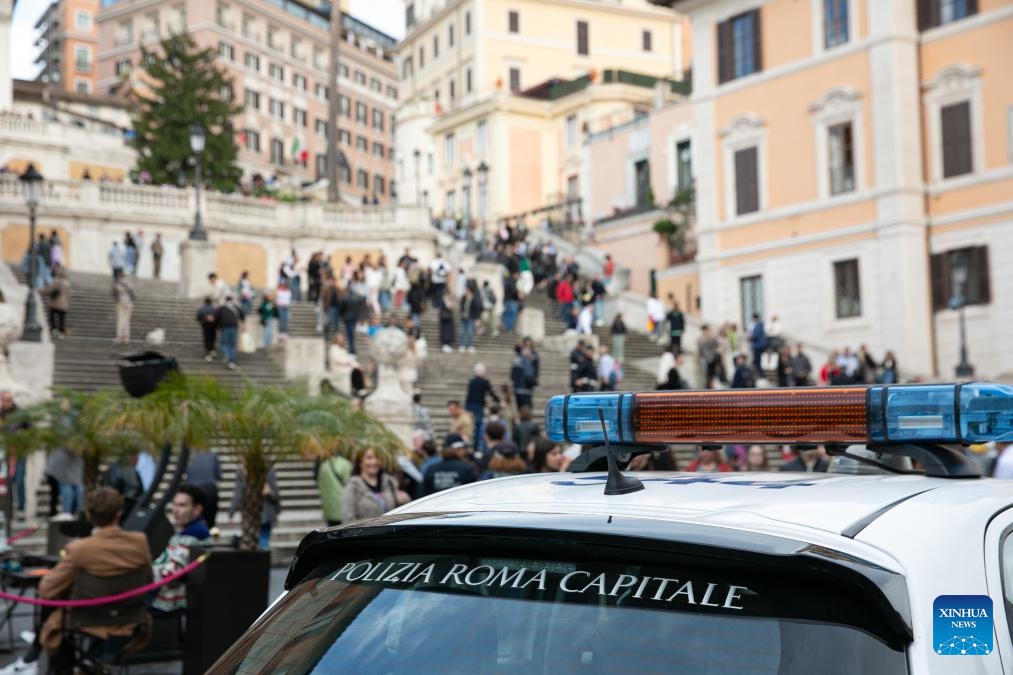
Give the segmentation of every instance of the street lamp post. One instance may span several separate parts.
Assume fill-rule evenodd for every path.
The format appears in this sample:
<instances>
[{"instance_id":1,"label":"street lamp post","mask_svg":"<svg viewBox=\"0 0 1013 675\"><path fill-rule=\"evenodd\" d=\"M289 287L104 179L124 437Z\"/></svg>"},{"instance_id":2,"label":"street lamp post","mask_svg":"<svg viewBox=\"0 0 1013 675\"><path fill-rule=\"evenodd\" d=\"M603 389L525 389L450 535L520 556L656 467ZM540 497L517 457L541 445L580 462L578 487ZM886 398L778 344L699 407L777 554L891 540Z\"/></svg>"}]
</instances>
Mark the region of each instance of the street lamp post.
<instances>
[{"instance_id":1,"label":"street lamp post","mask_svg":"<svg viewBox=\"0 0 1013 675\"><path fill-rule=\"evenodd\" d=\"M416 206L421 205L420 178L420 161L421 153L419 149L415 149L413 153L414 158L415 178Z\"/></svg>"},{"instance_id":2,"label":"street lamp post","mask_svg":"<svg viewBox=\"0 0 1013 675\"><path fill-rule=\"evenodd\" d=\"M955 370L956 378L969 379L974 376L974 368L968 361L966 336L965 313L966 299L965 294L968 271L966 262L963 258L959 257L954 260L953 272L954 294L951 300L951 307L959 312L958 320L959 324L960 360Z\"/></svg>"},{"instance_id":3,"label":"street lamp post","mask_svg":"<svg viewBox=\"0 0 1013 675\"><path fill-rule=\"evenodd\" d=\"M470 230L472 223L472 181L473 173L470 167L466 167L463 172L464 185L462 191L462 198L464 209L464 215L467 226Z\"/></svg>"},{"instance_id":4,"label":"street lamp post","mask_svg":"<svg viewBox=\"0 0 1013 675\"><path fill-rule=\"evenodd\" d=\"M488 174L489 168L484 160L480 162L477 168L478 198L478 216L480 224L481 232L480 244L483 251L485 250L486 228L486 220L488 209Z\"/></svg>"},{"instance_id":5,"label":"street lamp post","mask_svg":"<svg viewBox=\"0 0 1013 675\"><path fill-rule=\"evenodd\" d=\"M34 249L35 244L36 210L40 201L43 176L37 172L33 164L29 164L24 172L20 177L24 190L25 203L29 211L29 231L28 254L29 261L28 270L28 291L25 307L25 318L21 340L35 343L41 341L42 328L37 319L37 308L35 294L35 284L37 273L37 253Z\"/></svg>"},{"instance_id":6,"label":"street lamp post","mask_svg":"<svg viewBox=\"0 0 1013 675\"><path fill-rule=\"evenodd\" d=\"M192 125L189 130L191 150L194 154L196 163L195 170L195 188L196 204L194 225L189 234L189 239L197 241L207 241L208 237L207 232L204 227L201 209L201 180L202 154L205 148L205 130L199 125Z\"/></svg>"}]
</instances>

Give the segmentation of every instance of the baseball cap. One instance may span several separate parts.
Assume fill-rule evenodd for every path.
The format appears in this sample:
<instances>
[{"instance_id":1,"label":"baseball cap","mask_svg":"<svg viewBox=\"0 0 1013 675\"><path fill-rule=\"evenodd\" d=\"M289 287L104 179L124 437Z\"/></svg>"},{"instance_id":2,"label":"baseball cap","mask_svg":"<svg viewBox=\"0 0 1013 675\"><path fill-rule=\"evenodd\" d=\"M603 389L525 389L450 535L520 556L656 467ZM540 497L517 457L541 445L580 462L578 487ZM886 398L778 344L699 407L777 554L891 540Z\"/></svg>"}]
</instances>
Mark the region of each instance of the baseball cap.
<instances>
[{"instance_id":1,"label":"baseball cap","mask_svg":"<svg viewBox=\"0 0 1013 675\"><path fill-rule=\"evenodd\" d=\"M444 447L449 448L458 448L469 447L467 441L460 435L456 433L451 433L446 436L444 443Z\"/></svg>"}]
</instances>

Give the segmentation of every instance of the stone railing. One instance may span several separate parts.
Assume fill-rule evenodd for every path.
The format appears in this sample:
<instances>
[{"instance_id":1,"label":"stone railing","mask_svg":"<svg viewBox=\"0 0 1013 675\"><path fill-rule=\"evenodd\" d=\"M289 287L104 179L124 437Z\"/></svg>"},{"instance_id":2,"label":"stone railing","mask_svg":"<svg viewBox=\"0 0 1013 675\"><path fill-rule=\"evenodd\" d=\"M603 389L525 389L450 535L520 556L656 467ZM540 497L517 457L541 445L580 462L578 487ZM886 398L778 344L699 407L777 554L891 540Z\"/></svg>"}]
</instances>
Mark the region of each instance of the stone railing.
<instances>
[{"instance_id":1,"label":"stone railing","mask_svg":"<svg viewBox=\"0 0 1013 675\"><path fill-rule=\"evenodd\" d=\"M364 235L396 232L408 236L432 236L425 208L413 206L348 206L307 202L285 203L237 195L203 192L202 199L206 215L206 224L210 231L234 232L258 230L268 227L273 230L358 233ZM194 190L107 182L46 180L40 210L51 214L83 216L93 215L114 221L120 218L153 223L191 221L195 210ZM0 175L0 212L20 212L24 210L23 189L16 174Z\"/></svg>"},{"instance_id":2,"label":"stone railing","mask_svg":"<svg viewBox=\"0 0 1013 675\"><path fill-rule=\"evenodd\" d=\"M223 256L201 262L208 269L222 268L232 275L237 256L253 255L249 265L263 268L260 277L269 279L293 248L305 261L312 251L380 251L394 259L407 247L424 261L432 257L436 238L424 207L336 206L314 202L287 203L212 192L201 192L203 219L211 246L222 246ZM40 231L61 228L71 268L78 271L105 272L109 242L142 229L149 243L155 233L162 237L164 254L161 266L161 278L174 281L183 279L184 269L180 245L187 240L194 223L196 208L195 190L105 182L45 180L37 220ZM16 175L0 175L0 221L22 228L28 219L22 188ZM144 249L139 276L152 275L151 258ZM20 260L20 251L2 251L7 260Z\"/></svg>"},{"instance_id":3,"label":"stone railing","mask_svg":"<svg viewBox=\"0 0 1013 675\"><path fill-rule=\"evenodd\" d=\"M106 183L97 183L99 200L101 204L149 207L160 209L189 209L192 203L190 191L175 188L146 186L128 184Z\"/></svg>"},{"instance_id":4,"label":"stone railing","mask_svg":"<svg viewBox=\"0 0 1013 675\"><path fill-rule=\"evenodd\" d=\"M385 206L351 206L332 204L321 205L323 223L328 224L338 223L371 226L379 226L390 225L396 221L396 208Z\"/></svg>"},{"instance_id":5,"label":"stone railing","mask_svg":"<svg viewBox=\"0 0 1013 675\"><path fill-rule=\"evenodd\" d=\"M278 204L273 201L236 195L209 193L204 196L204 202L209 212L223 213L227 216L233 215L257 218L276 219L278 214Z\"/></svg>"},{"instance_id":6,"label":"stone railing","mask_svg":"<svg viewBox=\"0 0 1013 675\"><path fill-rule=\"evenodd\" d=\"M9 133L29 135L44 135L46 131L46 123L18 115L0 114L0 133Z\"/></svg>"}]
</instances>

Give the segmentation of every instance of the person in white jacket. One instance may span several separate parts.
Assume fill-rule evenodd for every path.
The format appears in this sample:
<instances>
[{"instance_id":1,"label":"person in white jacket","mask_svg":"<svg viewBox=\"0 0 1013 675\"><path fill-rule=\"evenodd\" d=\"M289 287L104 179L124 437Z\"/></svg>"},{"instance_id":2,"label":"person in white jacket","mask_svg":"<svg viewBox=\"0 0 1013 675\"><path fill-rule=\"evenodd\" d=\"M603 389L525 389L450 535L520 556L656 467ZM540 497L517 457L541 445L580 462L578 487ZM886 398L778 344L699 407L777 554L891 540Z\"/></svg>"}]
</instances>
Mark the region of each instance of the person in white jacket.
<instances>
[{"instance_id":1,"label":"person in white jacket","mask_svg":"<svg viewBox=\"0 0 1013 675\"><path fill-rule=\"evenodd\" d=\"M367 290L367 299L370 306L375 317L381 316L381 306L379 300L379 294L384 278L383 271L378 267L374 265L371 261L367 261L364 267L364 280Z\"/></svg>"}]
</instances>

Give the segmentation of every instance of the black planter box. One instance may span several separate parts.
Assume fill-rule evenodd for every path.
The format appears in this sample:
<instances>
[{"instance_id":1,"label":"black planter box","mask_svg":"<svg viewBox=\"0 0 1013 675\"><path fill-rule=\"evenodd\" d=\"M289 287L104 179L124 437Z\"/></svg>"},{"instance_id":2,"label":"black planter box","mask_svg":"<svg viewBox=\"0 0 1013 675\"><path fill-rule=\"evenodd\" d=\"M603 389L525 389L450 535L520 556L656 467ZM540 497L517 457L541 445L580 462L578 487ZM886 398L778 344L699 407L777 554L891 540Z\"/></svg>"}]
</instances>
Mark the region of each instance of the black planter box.
<instances>
[{"instance_id":1,"label":"black planter box","mask_svg":"<svg viewBox=\"0 0 1013 675\"><path fill-rule=\"evenodd\" d=\"M173 357L167 357L157 352L149 351L143 353L124 357L119 366L120 377L125 390L133 397L140 398L152 392L162 380L172 372L179 370L178 361Z\"/></svg>"},{"instance_id":2,"label":"black planter box","mask_svg":"<svg viewBox=\"0 0 1013 675\"><path fill-rule=\"evenodd\" d=\"M270 551L245 551L215 547L203 565L187 575L187 622L183 663L183 675L202 675L246 631L268 607L270 576Z\"/></svg>"}]
</instances>

